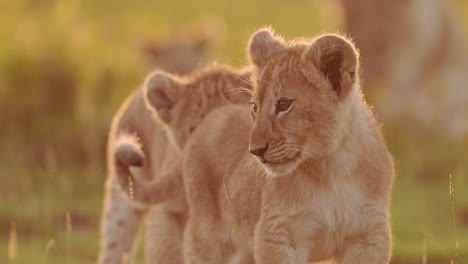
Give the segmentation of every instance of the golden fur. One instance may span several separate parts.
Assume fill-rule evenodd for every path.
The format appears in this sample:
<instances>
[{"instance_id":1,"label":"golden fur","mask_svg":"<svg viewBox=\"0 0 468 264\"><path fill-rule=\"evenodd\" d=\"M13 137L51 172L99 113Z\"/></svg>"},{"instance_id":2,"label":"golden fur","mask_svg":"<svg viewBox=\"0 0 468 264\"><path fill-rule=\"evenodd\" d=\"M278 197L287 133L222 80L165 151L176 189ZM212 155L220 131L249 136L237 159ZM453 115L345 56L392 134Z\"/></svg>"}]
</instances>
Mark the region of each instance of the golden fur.
<instances>
[{"instance_id":1,"label":"golden fur","mask_svg":"<svg viewBox=\"0 0 468 264\"><path fill-rule=\"evenodd\" d=\"M124 103L114 117L109 137L107 156L108 160L108 175L105 188L105 196L101 227L101 250L98 263L105 264L112 264L129 263L133 263L133 246L141 224L146 215L148 224L145 230L145 259L148 264L158 260L162 263L183 263L180 244L182 239L182 233L186 210L184 197L173 199L157 206L132 206L122 193L117 180L117 175L123 173L128 174L129 170L134 174L147 179L158 178L163 172L169 170L177 161L179 156L177 148L168 140L164 127L154 120L151 113L144 104L143 89L137 89ZM130 170L129 165L134 165ZM157 222L159 226L152 223Z\"/></svg>"},{"instance_id":2,"label":"golden fur","mask_svg":"<svg viewBox=\"0 0 468 264\"><path fill-rule=\"evenodd\" d=\"M249 48L252 61L258 68L257 80L252 100L254 121L249 118L249 110L244 106L227 106L217 109L206 117L190 137L185 147L182 164L185 190L190 212L184 235L184 249L185 263L255 263L269 263L304 263L333 258L340 263L389 263L391 251L391 239L389 219L389 202L391 186L394 175L393 164L379 129L360 92L358 69L358 55L350 42L338 35L324 35L311 40L285 42L273 36L270 30L262 29L253 36ZM288 108L279 102L285 98L292 100ZM171 127L174 132L184 127L172 122ZM258 156L255 161L249 150Z\"/></svg>"},{"instance_id":3,"label":"golden fur","mask_svg":"<svg viewBox=\"0 0 468 264\"><path fill-rule=\"evenodd\" d=\"M232 103L247 102L249 94L241 90L249 86L250 73L247 69L243 72L223 65L212 64L202 68L185 78L176 76L160 71L153 73L146 81L143 89L139 90L128 106L124 107L125 111L117 114L115 119L121 122L114 122L112 131L121 131L116 140L110 135L109 154L109 167L113 176L109 179L108 188L118 188L119 184L135 208L146 208L149 203L160 205L151 207L148 218L148 229L146 233L146 262L151 263L182 263L181 242L186 215L185 197L182 188L179 163L180 148L184 146L188 136L209 111L221 105ZM173 133L172 141L176 144L171 144L166 135L164 124L174 125L174 122L185 128ZM139 128L129 134L127 126ZM154 109L158 109L158 114L151 116ZM116 242L110 243L114 246L122 245ZM158 189L150 188L155 185Z\"/></svg>"},{"instance_id":4,"label":"golden fur","mask_svg":"<svg viewBox=\"0 0 468 264\"><path fill-rule=\"evenodd\" d=\"M250 73L247 69L243 71L239 71L224 65L217 65L213 64L203 68L186 78L181 78L159 71L151 75L146 82L145 101L157 119L167 126L170 131L170 137L180 149L184 148L186 141L206 115L216 108L228 104L246 103L250 97ZM150 181L137 177L129 171L129 166L140 166L145 162L138 148L131 152L133 144L128 140L124 140L115 151L117 156L116 167L119 171L116 175L122 188L131 199L133 203L143 206L160 203L177 196L183 196L182 187L182 180L180 164L178 163L160 177L155 178ZM178 129L173 130L174 126Z\"/></svg>"},{"instance_id":5,"label":"golden fur","mask_svg":"<svg viewBox=\"0 0 468 264\"><path fill-rule=\"evenodd\" d=\"M116 172L127 173L129 169L135 174L148 180L154 178L173 167L179 156L177 148L168 139L165 130L161 124L153 119L150 110L145 106L143 89L136 89L125 101L114 116L111 129L109 133L107 157L108 174L105 186L105 194L104 205L101 222L101 247L97 263L108 264L133 263L133 249L141 224L146 215L148 225L144 231L145 239L144 249L147 263L151 260L163 263L181 263L180 242L182 238L182 227L185 210L185 203L180 201L171 201L152 207L131 205L121 192L115 176ZM145 56L160 68L167 71L182 74L188 74L198 65L205 60L205 46L211 36L206 35L201 37L189 38L183 40L179 38L166 44L148 43L145 48ZM143 164L139 167L134 166L130 169L129 164L138 160Z\"/></svg>"}]
</instances>

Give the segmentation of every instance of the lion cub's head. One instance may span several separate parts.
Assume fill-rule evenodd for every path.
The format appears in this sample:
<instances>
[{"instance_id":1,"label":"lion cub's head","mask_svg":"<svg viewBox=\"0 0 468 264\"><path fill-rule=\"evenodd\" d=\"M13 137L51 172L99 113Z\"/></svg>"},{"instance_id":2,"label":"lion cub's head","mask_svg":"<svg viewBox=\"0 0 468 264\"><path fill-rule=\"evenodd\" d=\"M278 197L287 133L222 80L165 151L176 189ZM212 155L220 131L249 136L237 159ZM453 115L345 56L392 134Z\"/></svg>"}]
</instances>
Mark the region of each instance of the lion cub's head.
<instances>
[{"instance_id":1,"label":"lion cub's head","mask_svg":"<svg viewBox=\"0 0 468 264\"><path fill-rule=\"evenodd\" d=\"M310 159L318 159L330 153L337 148L345 132L344 121L350 108L358 94L358 55L352 43L343 37L335 34L322 35L314 39L288 42L284 42L281 38L275 36L270 29L262 29L252 36L249 46L250 57L253 64L257 67L258 73L252 100L252 115L254 122L250 140L250 152L255 155L269 173L273 175L287 175L293 172L303 161Z\"/></svg>"},{"instance_id":2,"label":"lion cub's head","mask_svg":"<svg viewBox=\"0 0 468 264\"><path fill-rule=\"evenodd\" d=\"M169 129L172 138L178 147L183 148L189 136L196 127L209 112L218 107L230 103L247 103L250 97L250 73L248 70L240 71L223 65L213 64L204 67L190 76L182 78L160 71L153 73L147 80L145 86L145 100L147 104L159 120L166 124Z\"/></svg>"}]
</instances>

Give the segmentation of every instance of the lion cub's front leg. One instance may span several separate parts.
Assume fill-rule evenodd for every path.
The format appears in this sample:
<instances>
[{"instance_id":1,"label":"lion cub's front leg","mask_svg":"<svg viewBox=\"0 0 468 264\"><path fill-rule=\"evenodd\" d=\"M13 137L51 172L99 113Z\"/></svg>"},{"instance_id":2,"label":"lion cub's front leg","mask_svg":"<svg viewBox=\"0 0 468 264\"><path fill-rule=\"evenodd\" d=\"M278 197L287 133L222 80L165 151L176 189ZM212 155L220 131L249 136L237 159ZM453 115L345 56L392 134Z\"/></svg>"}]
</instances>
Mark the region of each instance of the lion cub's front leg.
<instances>
[{"instance_id":1,"label":"lion cub's front leg","mask_svg":"<svg viewBox=\"0 0 468 264\"><path fill-rule=\"evenodd\" d=\"M284 215L275 215L263 216L263 214L255 229L255 242L254 246L255 258L256 263L264 264L282 263L293 263L304 264L308 263L310 247L308 246L308 242L303 239L308 236L304 234L299 235L292 229L295 221Z\"/></svg>"},{"instance_id":2,"label":"lion cub's front leg","mask_svg":"<svg viewBox=\"0 0 468 264\"><path fill-rule=\"evenodd\" d=\"M221 233L217 226L216 220L212 221L209 216L204 218L195 216L191 214L188 219L184 234L184 259L186 264L196 264L200 263L213 264L223 263L223 256L225 252L223 250L223 241L220 239Z\"/></svg>"},{"instance_id":3,"label":"lion cub's front leg","mask_svg":"<svg viewBox=\"0 0 468 264\"><path fill-rule=\"evenodd\" d=\"M388 264L390 260L391 250L391 234L389 225L387 221L383 221L368 228L368 234L366 234L350 238L346 240L342 249L338 254L337 261L340 264L358 264L363 263L384 264Z\"/></svg>"}]
</instances>

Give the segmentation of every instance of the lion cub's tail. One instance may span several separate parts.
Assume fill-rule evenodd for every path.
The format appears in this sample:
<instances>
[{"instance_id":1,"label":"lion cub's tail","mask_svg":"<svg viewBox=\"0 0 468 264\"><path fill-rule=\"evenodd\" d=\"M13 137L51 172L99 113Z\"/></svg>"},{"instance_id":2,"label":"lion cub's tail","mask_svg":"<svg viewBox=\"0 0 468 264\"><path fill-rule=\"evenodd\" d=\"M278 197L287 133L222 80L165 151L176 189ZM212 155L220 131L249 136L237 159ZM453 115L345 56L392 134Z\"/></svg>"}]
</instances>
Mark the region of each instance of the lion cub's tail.
<instances>
[{"instance_id":1,"label":"lion cub's tail","mask_svg":"<svg viewBox=\"0 0 468 264\"><path fill-rule=\"evenodd\" d=\"M131 171L131 167L141 168L145 163L146 158L144 153L141 148L141 145L137 137L132 135L119 135L113 149L114 160L115 174L122 190L133 200L133 182L137 180Z\"/></svg>"},{"instance_id":2,"label":"lion cub's tail","mask_svg":"<svg viewBox=\"0 0 468 264\"><path fill-rule=\"evenodd\" d=\"M136 171L131 171L131 167L140 168L145 164L146 158L137 137L124 135L120 137L115 145L114 152L114 161L117 179L122 190L133 204L146 206L163 202L174 197L183 191L181 169L177 164L170 170L160 175L150 175L154 177L150 180L145 180L141 177L134 175Z\"/></svg>"},{"instance_id":3,"label":"lion cub's tail","mask_svg":"<svg viewBox=\"0 0 468 264\"><path fill-rule=\"evenodd\" d=\"M117 162L119 172L129 173L129 167L140 167L144 165L145 160L145 156L139 144L131 142L119 142L116 147L114 155Z\"/></svg>"}]
</instances>

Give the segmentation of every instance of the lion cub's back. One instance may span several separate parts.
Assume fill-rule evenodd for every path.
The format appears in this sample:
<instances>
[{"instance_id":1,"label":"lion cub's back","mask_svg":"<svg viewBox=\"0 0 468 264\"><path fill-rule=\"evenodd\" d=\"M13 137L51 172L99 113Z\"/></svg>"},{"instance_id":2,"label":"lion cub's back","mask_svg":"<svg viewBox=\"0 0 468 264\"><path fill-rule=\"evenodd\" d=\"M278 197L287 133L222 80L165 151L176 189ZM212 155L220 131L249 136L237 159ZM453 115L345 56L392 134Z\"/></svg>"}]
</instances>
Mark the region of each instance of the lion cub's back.
<instances>
[{"instance_id":1,"label":"lion cub's back","mask_svg":"<svg viewBox=\"0 0 468 264\"><path fill-rule=\"evenodd\" d=\"M251 127L251 121L249 115L249 108L245 105L232 104L218 108L211 113L205 118L194 132L187 144L185 154L188 154L188 151L193 151L192 155L200 155L213 162L221 162L224 164L232 164L234 160L239 160L244 153L248 151L249 138Z\"/></svg>"},{"instance_id":2,"label":"lion cub's back","mask_svg":"<svg viewBox=\"0 0 468 264\"><path fill-rule=\"evenodd\" d=\"M235 104L221 107L215 110L204 119L193 133L186 145L184 152L184 176L190 188L205 189L206 192L217 193L218 187L221 182L218 175L229 175L237 167L243 156L248 150L249 137L251 128L251 122L247 105L233 105Z\"/></svg>"}]
</instances>

